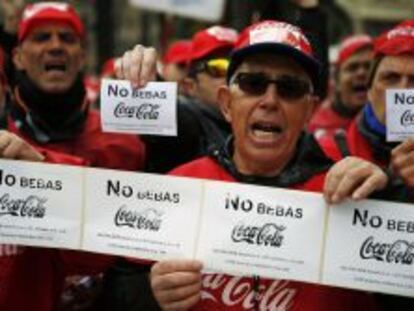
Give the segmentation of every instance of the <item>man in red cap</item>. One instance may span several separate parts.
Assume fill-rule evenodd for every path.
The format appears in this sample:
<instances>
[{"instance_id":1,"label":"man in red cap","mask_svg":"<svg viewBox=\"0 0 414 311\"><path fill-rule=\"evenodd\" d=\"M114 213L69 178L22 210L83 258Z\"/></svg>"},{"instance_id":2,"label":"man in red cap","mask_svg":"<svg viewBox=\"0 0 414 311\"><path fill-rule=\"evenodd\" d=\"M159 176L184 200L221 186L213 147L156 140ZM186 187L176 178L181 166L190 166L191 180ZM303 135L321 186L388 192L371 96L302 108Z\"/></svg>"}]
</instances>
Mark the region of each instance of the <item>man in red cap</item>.
<instances>
[{"instance_id":1,"label":"man in red cap","mask_svg":"<svg viewBox=\"0 0 414 311\"><path fill-rule=\"evenodd\" d=\"M191 40L179 40L170 44L162 60L162 76L165 81L176 81L178 86L178 93L187 96L185 89L183 85L184 79L187 75L187 67L189 60L191 49Z\"/></svg>"},{"instance_id":2,"label":"man in red cap","mask_svg":"<svg viewBox=\"0 0 414 311\"><path fill-rule=\"evenodd\" d=\"M372 58L373 41L371 37L367 35L354 35L345 39L340 45L334 73L336 91L334 101L327 107L321 107L314 115L309 124L309 131L314 132L319 137L325 135L333 135L339 130L346 130L353 119L367 101L367 86L369 70Z\"/></svg>"},{"instance_id":3,"label":"man in red cap","mask_svg":"<svg viewBox=\"0 0 414 311\"><path fill-rule=\"evenodd\" d=\"M147 136L143 137L146 143L148 158L147 169L152 172L165 173L179 165L206 154L213 146L224 141L230 132L230 128L220 112L217 102L217 92L219 87L225 84L225 79L228 63L228 57L237 38L237 32L233 29L220 26L213 26L196 33L192 38L190 51L187 56L188 63L188 73L183 82L185 93L189 96L179 98L177 112L177 137L153 136Z\"/></svg>"},{"instance_id":4,"label":"man in red cap","mask_svg":"<svg viewBox=\"0 0 414 311\"><path fill-rule=\"evenodd\" d=\"M144 155L143 143L135 136L102 133L100 123L99 114L90 108L85 96L85 88L83 82L83 72L86 58L85 51L85 32L83 24L74 9L68 3L50 2L40 2L26 6L18 30L18 44L13 55L16 74L13 89L14 100L10 102L7 123L8 130L22 138L36 148L43 148L63 154L60 163L67 163L64 155L69 155L81 162L96 167L130 170L137 170L143 167ZM14 251L0 253L0 309L7 311L25 310L42 311L55 310L66 274L92 274L101 272L113 262L113 258L78 252L71 252L54 249L44 249L5 245L0 245L1 250L10 249Z\"/></svg>"},{"instance_id":5,"label":"man in red cap","mask_svg":"<svg viewBox=\"0 0 414 311\"><path fill-rule=\"evenodd\" d=\"M370 74L368 86L368 102L365 106L362 113L353 121L345 135L338 135L336 139L327 137L320 141L322 146L335 161L349 155L359 156L379 165L385 168L391 168L395 183L408 186L409 190L412 203L414 184L414 139L410 138L399 144L386 142L386 121L385 117L386 105L386 99L385 94L387 89L414 89L414 19L402 23L378 37L374 43L374 58ZM414 306L414 300L400 297L383 296L382 301L384 305L384 310L412 310ZM393 199L398 201L406 199L396 195Z\"/></svg>"},{"instance_id":6,"label":"man in red cap","mask_svg":"<svg viewBox=\"0 0 414 311\"><path fill-rule=\"evenodd\" d=\"M227 84L219 88L218 95L221 110L232 128L233 137L221 146L211 151L209 155L179 167L171 173L175 175L297 189L312 191L321 191L325 180L325 194L328 202L338 202L349 196L355 199L366 197L371 191L384 187L384 174L379 168L369 162L354 158L349 158L336 164L325 178L326 172L334 163L327 158L312 136L303 132L306 123L311 116L317 102L314 85L318 83L320 71L319 63L314 59L311 46L299 28L283 22L263 21L244 30L236 43L227 72ZM356 306L364 306L364 310L374 310L370 296L362 292L289 281L215 274L201 274L202 264L191 260L172 260L155 263L151 271L150 279L154 295L163 310L298 310L302 311L319 310L353 311ZM121 71L120 76L133 80L137 79L131 71ZM341 182L349 181L348 187Z\"/></svg>"}]
</instances>

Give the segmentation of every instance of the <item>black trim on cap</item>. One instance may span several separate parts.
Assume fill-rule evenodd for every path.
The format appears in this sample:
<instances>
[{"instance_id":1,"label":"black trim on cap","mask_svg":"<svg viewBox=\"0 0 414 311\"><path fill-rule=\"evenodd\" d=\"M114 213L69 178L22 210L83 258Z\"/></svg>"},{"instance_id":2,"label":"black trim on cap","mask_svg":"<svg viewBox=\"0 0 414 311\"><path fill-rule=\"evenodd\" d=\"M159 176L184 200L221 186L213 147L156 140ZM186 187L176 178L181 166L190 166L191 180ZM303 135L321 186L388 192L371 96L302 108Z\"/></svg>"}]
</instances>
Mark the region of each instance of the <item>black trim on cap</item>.
<instances>
[{"instance_id":1,"label":"black trim on cap","mask_svg":"<svg viewBox=\"0 0 414 311\"><path fill-rule=\"evenodd\" d=\"M285 44L279 43L266 42L252 45L234 51L231 56L229 67L227 73L227 83L229 83L232 76L238 67L243 61L247 57L251 55L262 53L269 53L279 55L286 55L291 57L299 63L305 70L309 74L314 88L314 92L319 89L320 85L321 77L321 66L319 62L314 58L306 54L291 46Z\"/></svg>"}]
</instances>

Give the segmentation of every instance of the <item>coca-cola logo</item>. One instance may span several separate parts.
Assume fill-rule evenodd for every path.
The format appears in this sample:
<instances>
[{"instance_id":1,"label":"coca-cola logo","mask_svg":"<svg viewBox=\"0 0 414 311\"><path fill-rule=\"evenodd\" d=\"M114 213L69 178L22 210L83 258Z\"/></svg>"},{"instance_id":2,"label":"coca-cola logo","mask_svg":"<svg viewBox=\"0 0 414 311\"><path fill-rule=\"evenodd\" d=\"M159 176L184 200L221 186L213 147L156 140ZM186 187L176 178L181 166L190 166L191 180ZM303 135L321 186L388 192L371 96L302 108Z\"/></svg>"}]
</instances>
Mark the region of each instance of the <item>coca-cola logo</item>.
<instances>
[{"instance_id":1,"label":"coca-cola logo","mask_svg":"<svg viewBox=\"0 0 414 311\"><path fill-rule=\"evenodd\" d=\"M373 236L369 236L363 243L360 250L360 257L367 260L371 259L384 262L398 264L412 265L414 260L414 242L409 242L405 240L398 240L392 243L388 243L376 242Z\"/></svg>"},{"instance_id":2,"label":"coca-cola logo","mask_svg":"<svg viewBox=\"0 0 414 311\"><path fill-rule=\"evenodd\" d=\"M203 275L201 297L201 304L205 304L210 310L223 309L223 306L242 310L251 310L258 306L258 310L272 310L285 311L290 310L298 293L298 289L294 287L294 283L284 280L278 280L260 279L259 286L255 288L253 278L239 277L217 274L210 274L208 275Z\"/></svg>"},{"instance_id":3,"label":"coca-cola logo","mask_svg":"<svg viewBox=\"0 0 414 311\"><path fill-rule=\"evenodd\" d=\"M409 126L414 124L414 113L410 110L406 110L401 116L400 122L402 126Z\"/></svg>"},{"instance_id":4,"label":"coca-cola logo","mask_svg":"<svg viewBox=\"0 0 414 311\"><path fill-rule=\"evenodd\" d=\"M261 226L254 226L246 225L241 222L234 227L232 231L232 241L237 243L244 242L251 244L261 245L273 247L280 247L282 244L284 238L282 232L287 228L284 226L280 226L272 223L268 223Z\"/></svg>"},{"instance_id":5,"label":"coca-cola logo","mask_svg":"<svg viewBox=\"0 0 414 311\"><path fill-rule=\"evenodd\" d=\"M123 205L118 210L115 215L114 222L117 227L127 226L128 227L137 229L142 230L155 231L159 231L161 226L162 221L161 216L162 218L163 213L153 208L149 208L142 211L139 211L128 209L127 206Z\"/></svg>"},{"instance_id":6,"label":"coca-cola logo","mask_svg":"<svg viewBox=\"0 0 414 311\"><path fill-rule=\"evenodd\" d=\"M48 200L45 198L43 198L33 195L28 196L26 199L12 199L9 194L4 194L0 199L0 216L4 216L8 215L16 217L35 218L44 218L46 210L45 204Z\"/></svg>"},{"instance_id":7,"label":"coca-cola logo","mask_svg":"<svg viewBox=\"0 0 414 311\"><path fill-rule=\"evenodd\" d=\"M159 110L160 106L159 104L144 103L138 106L134 105L128 105L124 102L120 102L115 108L114 112L114 116L118 118L135 118L141 120L158 120L160 114Z\"/></svg>"}]
</instances>

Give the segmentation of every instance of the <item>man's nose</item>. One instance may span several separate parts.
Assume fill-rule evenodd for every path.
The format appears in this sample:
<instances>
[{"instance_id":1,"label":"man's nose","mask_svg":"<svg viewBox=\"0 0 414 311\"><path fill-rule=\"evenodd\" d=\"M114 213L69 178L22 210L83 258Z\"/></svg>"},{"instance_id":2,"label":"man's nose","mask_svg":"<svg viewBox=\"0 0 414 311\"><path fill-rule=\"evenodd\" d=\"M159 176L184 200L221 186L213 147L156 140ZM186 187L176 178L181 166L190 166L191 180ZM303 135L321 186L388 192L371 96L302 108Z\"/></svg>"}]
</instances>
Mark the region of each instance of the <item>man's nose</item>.
<instances>
[{"instance_id":1,"label":"man's nose","mask_svg":"<svg viewBox=\"0 0 414 311\"><path fill-rule=\"evenodd\" d=\"M53 34L50 36L49 43L49 47L52 49L61 49L63 46L63 42L59 35L57 34Z\"/></svg>"},{"instance_id":2,"label":"man's nose","mask_svg":"<svg viewBox=\"0 0 414 311\"><path fill-rule=\"evenodd\" d=\"M277 107L279 103L280 99L280 97L278 93L277 86L274 84L276 83L269 83L263 96L262 105L264 105L267 107Z\"/></svg>"},{"instance_id":3,"label":"man's nose","mask_svg":"<svg viewBox=\"0 0 414 311\"><path fill-rule=\"evenodd\" d=\"M396 88L405 89L414 88L414 77L410 76L402 76Z\"/></svg>"}]
</instances>

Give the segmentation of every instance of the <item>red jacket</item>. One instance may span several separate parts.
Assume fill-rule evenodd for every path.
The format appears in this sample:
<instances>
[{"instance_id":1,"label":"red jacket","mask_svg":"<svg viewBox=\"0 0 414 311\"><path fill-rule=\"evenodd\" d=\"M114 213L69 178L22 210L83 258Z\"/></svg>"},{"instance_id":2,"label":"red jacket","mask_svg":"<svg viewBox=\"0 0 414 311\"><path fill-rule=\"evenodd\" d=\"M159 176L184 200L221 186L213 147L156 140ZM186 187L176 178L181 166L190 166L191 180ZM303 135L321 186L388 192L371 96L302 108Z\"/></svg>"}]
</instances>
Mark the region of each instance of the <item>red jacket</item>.
<instances>
[{"instance_id":1,"label":"red jacket","mask_svg":"<svg viewBox=\"0 0 414 311\"><path fill-rule=\"evenodd\" d=\"M245 310L282 311L351 311L364 309L364 311L377 310L371 296L367 293L331 287L322 286L284 280L259 279L258 292L259 297L257 303L254 302L254 279L250 278L216 274L211 275L203 275L202 286L202 293L200 302L191 309L192 311L211 310L218 311L222 310L233 311ZM231 181L236 180L213 159L205 157L182 166L172 171L171 175L194 177L216 180ZM298 184L290 188L313 191L321 191L324 179L325 173L315 175L303 184Z\"/></svg>"},{"instance_id":2,"label":"red jacket","mask_svg":"<svg viewBox=\"0 0 414 311\"><path fill-rule=\"evenodd\" d=\"M334 134L339 130L346 130L352 122L353 117L348 117L342 116L335 111L331 106L327 107L321 107L315 112L310 121L308 126L309 132L314 133L317 138L322 137L328 135L330 136Z\"/></svg>"},{"instance_id":3,"label":"red jacket","mask_svg":"<svg viewBox=\"0 0 414 311\"><path fill-rule=\"evenodd\" d=\"M358 122L360 122L360 118L355 118L353 122L350 125L345 135L344 135L348 151L350 155L356 156L374 163L383 167L386 167L388 164L375 159L372 148L369 142L361 133L358 128ZM334 135L326 135L318 140L319 144L326 154L335 161L339 161L344 157L335 140Z\"/></svg>"},{"instance_id":4,"label":"red jacket","mask_svg":"<svg viewBox=\"0 0 414 311\"><path fill-rule=\"evenodd\" d=\"M143 168L145 157L145 149L144 145L136 135L128 135L102 132L100 117L97 111L90 110L83 130L75 139L54 143L40 144L18 129L13 120L9 117L8 124L8 130L23 138L33 146L52 150L57 152L64 153L86 160L90 166L97 167L137 171Z\"/></svg>"},{"instance_id":5,"label":"red jacket","mask_svg":"<svg viewBox=\"0 0 414 311\"><path fill-rule=\"evenodd\" d=\"M55 310L63 287L65 276L73 274L93 274L101 272L113 263L113 257L105 256L83 252L67 251L55 249L28 247L23 247L12 245L0 245L0 311L48 311ZM136 136L105 133L101 132L99 114L91 110L83 131L73 140L50 144L39 144L17 129L13 121L9 118L8 129L23 138L45 155L47 162L78 165L88 164L95 167L129 170L137 170L143 167L144 157L144 146Z\"/></svg>"}]
</instances>

